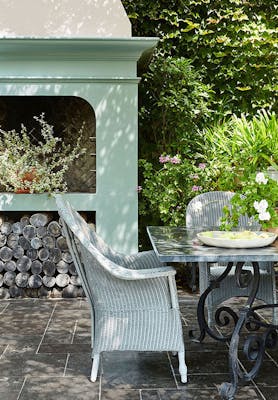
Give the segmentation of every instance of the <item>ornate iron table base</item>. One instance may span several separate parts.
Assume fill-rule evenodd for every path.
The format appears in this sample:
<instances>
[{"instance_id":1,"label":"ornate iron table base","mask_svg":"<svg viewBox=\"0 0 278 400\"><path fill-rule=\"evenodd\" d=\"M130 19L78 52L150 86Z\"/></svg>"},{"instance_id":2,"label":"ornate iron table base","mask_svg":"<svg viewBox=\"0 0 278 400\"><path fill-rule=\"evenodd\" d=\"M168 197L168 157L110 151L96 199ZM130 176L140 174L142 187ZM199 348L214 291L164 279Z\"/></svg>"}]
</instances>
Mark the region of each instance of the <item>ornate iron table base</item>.
<instances>
[{"instance_id":1,"label":"ornate iron table base","mask_svg":"<svg viewBox=\"0 0 278 400\"><path fill-rule=\"evenodd\" d=\"M195 337L193 331L190 331L190 336L192 340L202 342L207 334L216 340L221 341L230 341L229 354L229 362L231 381L222 383L220 390L221 399L233 400L236 393L239 380L249 381L257 375L263 360L266 348L274 348L277 344L277 333L278 325L268 323L261 320L256 311L269 308L277 308L278 304L272 304L256 306L252 307L254 301L258 290L260 278L260 271L258 262L252 262L253 274L249 273L248 280L244 271L244 262L236 263L235 277L239 287L246 287L252 282L250 293L244 306L239 310L239 315L229 307L220 307L215 314L215 322L220 327L226 327L232 322L234 328L231 333L225 335L217 333L208 326L205 315L205 304L207 297L212 290L216 290L232 269L233 263L229 263L223 273L216 279L211 281L209 286L200 297L197 310L197 314L200 331L199 337ZM248 361L253 361L253 366L248 373L240 364L238 357L240 336L244 327L247 329L248 335L244 340L243 351ZM261 328L265 328L263 333L254 333ZM224 318L221 317L224 313Z\"/></svg>"}]
</instances>

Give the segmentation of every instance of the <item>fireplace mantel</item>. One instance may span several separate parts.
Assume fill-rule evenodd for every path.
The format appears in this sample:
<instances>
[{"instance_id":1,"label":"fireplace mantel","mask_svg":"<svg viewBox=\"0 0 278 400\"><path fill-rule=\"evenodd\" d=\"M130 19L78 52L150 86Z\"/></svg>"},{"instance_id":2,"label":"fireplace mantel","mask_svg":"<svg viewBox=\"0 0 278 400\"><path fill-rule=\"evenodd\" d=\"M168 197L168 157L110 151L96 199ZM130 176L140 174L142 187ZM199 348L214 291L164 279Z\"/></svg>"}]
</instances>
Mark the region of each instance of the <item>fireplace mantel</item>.
<instances>
[{"instance_id":1,"label":"fireplace mantel","mask_svg":"<svg viewBox=\"0 0 278 400\"><path fill-rule=\"evenodd\" d=\"M76 208L83 211L94 211L96 215L96 225L98 233L112 246L119 251L130 253L138 250L138 209L137 174L138 140L137 136L138 90L137 61L147 52L151 52L157 43L157 38L92 38L53 38L33 38L29 37L11 38L0 38L0 96L22 96L22 102L26 96L77 96L87 101L94 110L96 123L96 193L69 193L65 194ZM54 199L44 195L17 195L3 192L0 196L0 211L39 211L56 209Z\"/></svg>"}]
</instances>

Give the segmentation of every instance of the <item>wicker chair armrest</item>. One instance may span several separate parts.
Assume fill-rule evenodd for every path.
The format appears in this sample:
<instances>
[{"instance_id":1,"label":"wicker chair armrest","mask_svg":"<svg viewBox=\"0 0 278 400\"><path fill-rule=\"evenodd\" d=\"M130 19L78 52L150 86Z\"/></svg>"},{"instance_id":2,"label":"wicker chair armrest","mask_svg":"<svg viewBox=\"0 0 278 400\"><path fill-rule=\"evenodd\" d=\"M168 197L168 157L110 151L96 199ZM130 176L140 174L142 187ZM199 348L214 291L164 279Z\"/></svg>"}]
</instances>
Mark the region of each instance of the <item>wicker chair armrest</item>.
<instances>
[{"instance_id":1,"label":"wicker chair armrest","mask_svg":"<svg viewBox=\"0 0 278 400\"><path fill-rule=\"evenodd\" d=\"M169 266L162 266L157 268L141 269L137 270L131 269L126 268L120 265L115 263L107 258L98 251L91 243L87 243L87 250L91 253L93 257L96 257L104 269L108 271L111 275L119 279L128 280L138 280L154 278L166 277L175 275L176 271L173 267Z\"/></svg>"},{"instance_id":2,"label":"wicker chair armrest","mask_svg":"<svg viewBox=\"0 0 278 400\"><path fill-rule=\"evenodd\" d=\"M159 260L154 251L150 250L148 251L143 251L133 255L128 256L124 256L122 259L122 265L127 268L129 269L136 270L149 269L158 268L162 266L161 262Z\"/></svg>"},{"instance_id":3,"label":"wicker chair armrest","mask_svg":"<svg viewBox=\"0 0 278 400\"><path fill-rule=\"evenodd\" d=\"M150 269L132 270L124 268L123 267L123 271L118 272L115 274L111 271L112 274L116 277L120 279L127 280L136 280L151 279L165 277L174 276L176 273L175 268L168 266L164 267Z\"/></svg>"}]
</instances>

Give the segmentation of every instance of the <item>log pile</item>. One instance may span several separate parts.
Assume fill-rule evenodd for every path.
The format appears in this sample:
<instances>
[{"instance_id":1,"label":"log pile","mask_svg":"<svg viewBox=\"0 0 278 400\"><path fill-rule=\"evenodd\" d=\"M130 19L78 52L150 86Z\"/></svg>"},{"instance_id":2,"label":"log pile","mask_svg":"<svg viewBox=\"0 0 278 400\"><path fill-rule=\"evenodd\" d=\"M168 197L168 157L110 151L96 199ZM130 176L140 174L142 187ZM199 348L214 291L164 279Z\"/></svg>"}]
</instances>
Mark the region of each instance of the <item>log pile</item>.
<instances>
[{"instance_id":1,"label":"log pile","mask_svg":"<svg viewBox=\"0 0 278 400\"><path fill-rule=\"evenodd\" d=\"M62 233L62 228L56 213L37 213L29 215L24 215L20 216L19 221L14 221L9 217L2 215L0 217L0 298L6 298L23 296L24 297L83 297L84 293L67 245L66 240Z\"/></svg>"}]
</instances>

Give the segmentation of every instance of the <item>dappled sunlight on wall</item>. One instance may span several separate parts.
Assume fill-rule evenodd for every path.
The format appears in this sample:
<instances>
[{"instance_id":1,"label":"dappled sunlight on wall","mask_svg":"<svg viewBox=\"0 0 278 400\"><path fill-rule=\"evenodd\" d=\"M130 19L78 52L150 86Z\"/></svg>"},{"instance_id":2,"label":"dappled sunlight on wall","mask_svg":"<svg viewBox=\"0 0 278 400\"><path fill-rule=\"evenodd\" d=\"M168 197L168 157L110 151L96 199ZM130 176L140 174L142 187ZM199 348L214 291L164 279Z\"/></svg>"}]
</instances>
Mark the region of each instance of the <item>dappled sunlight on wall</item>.
<instances>
[{"instance_id":1,"label":"dappled sunlight on wall","mask_svg":"<svg viewBox=\"0 0 278 400\"><path fill-rule=\"evenodd\" d=\"M106 37L131 37L131 25L120 0L14 0L0 0L0 37Z\"/></svg>"},{"instance_id":2,"label":"dappled sunlight on wall","mask_svg":"<svg viewBox=\"0 0 278 400\"><path fill-rule=\"evenodd\" d=\"M137 95L138 91L137 62L144 52L155 47L157 38L99 38L66 40L62 39L0 39L0 96L21 96L23 101L27 97L58 97L76 96L86 103L94 116L94 123L96 150L96 192L69 192L64 195L77 210L95 212L97 233L116 250L126 253L136 252L138 248L138 212L137 169L138 147L137 143L138 117ZM27 194L19 199L14 194L10 203L4 202L2 209L21 211L36 207L35 210L55 210L55 200L46 198L44 194L35 195L37 200L30 199ZM101 2L105 5L109 4L105 1Z\"/></svg>"}]
</instances>

